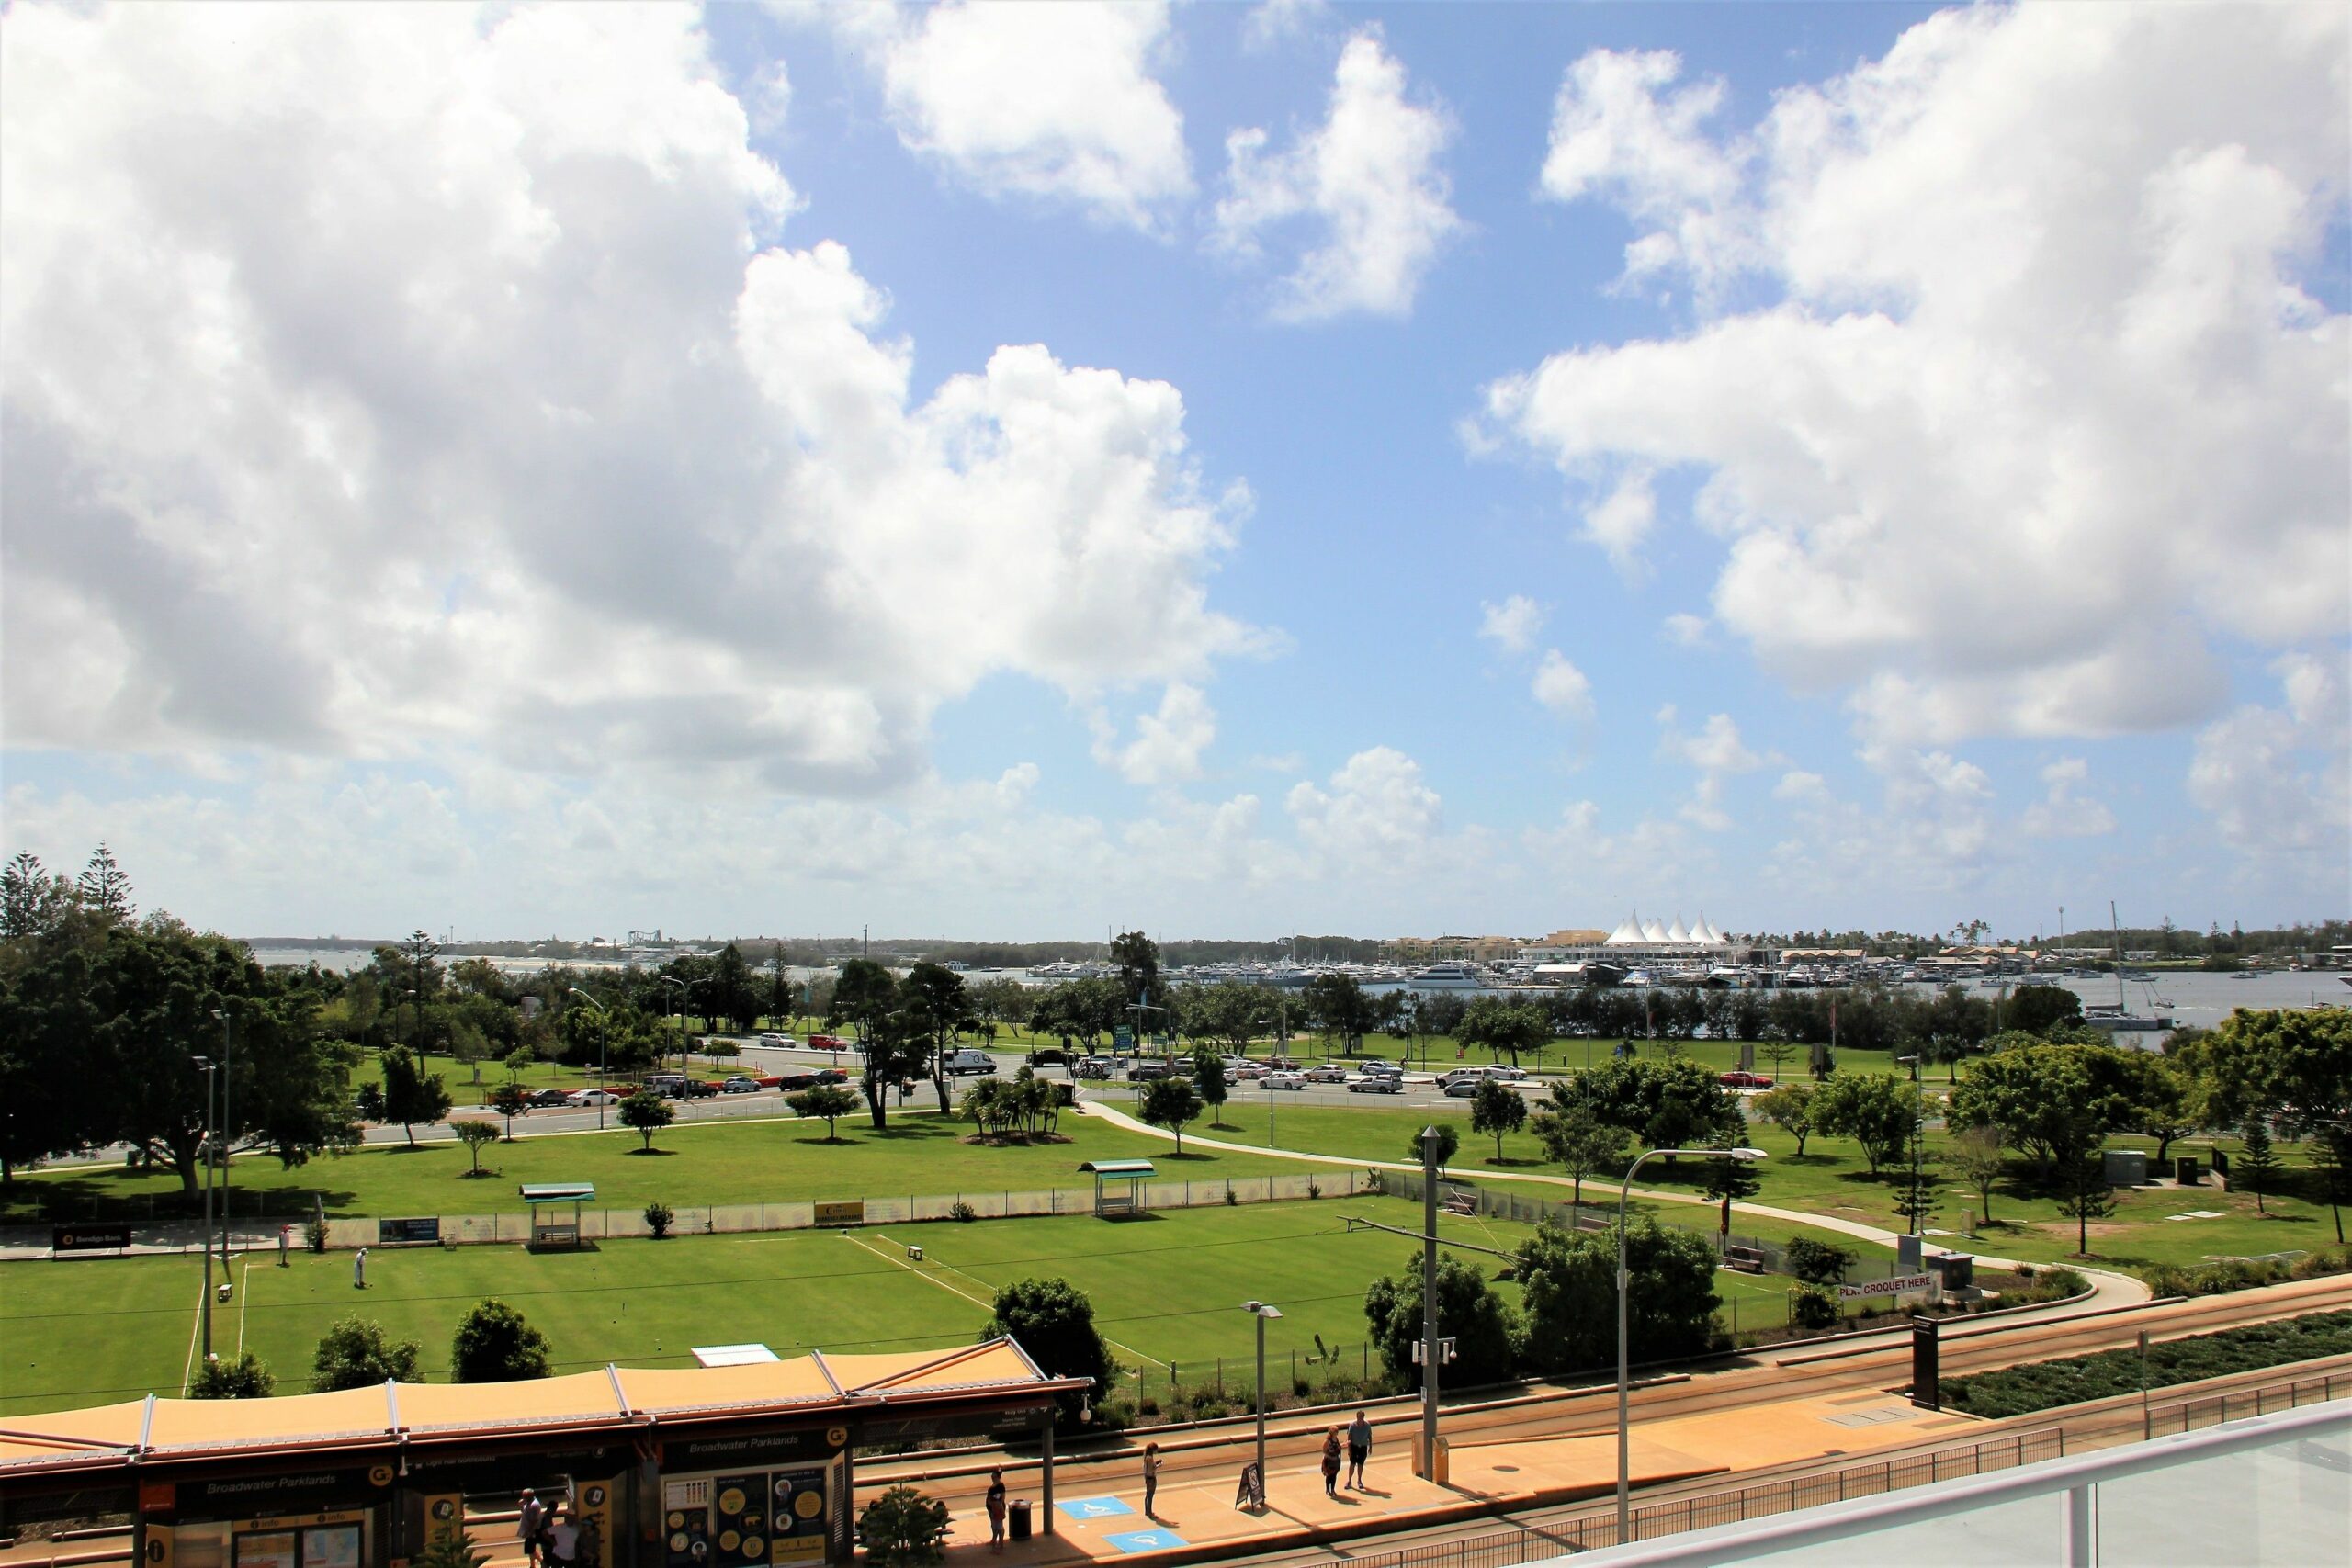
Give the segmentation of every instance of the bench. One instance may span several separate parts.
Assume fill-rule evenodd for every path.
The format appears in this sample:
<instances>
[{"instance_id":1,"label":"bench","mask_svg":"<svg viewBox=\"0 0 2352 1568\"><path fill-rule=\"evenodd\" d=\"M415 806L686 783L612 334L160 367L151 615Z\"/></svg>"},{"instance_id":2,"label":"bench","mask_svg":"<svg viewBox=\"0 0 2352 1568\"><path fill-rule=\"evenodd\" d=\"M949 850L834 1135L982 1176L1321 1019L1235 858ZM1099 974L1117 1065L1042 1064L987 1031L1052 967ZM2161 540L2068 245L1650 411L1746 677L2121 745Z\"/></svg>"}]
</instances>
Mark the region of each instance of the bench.
<instances>
[{"instance_id":1,"label":"bench","mask_svg":"<svg viewBox=\"0 0 2352 1568\"><path fill-rule=\"evenodd\" d=\"M1745 1246L1732 1245L1725 1247L1722 1267L1737 1271L1759 1275L1766 1272L1766 1258L1760 1249Z\"/></svg>"},{"instance_id":2,"label":"bench","mask_svg":"<svg viewBox=\"0 0 2352 1568\"><path fill-rule=\"evenodd\" d=\"M1455 1215L1476 1217L1477 1213L1477 1203L1475 1195L1468 1193L1455 1193L1445 1198L1442 1206L1445 1212Z\"/></svg>"}]
</instances>

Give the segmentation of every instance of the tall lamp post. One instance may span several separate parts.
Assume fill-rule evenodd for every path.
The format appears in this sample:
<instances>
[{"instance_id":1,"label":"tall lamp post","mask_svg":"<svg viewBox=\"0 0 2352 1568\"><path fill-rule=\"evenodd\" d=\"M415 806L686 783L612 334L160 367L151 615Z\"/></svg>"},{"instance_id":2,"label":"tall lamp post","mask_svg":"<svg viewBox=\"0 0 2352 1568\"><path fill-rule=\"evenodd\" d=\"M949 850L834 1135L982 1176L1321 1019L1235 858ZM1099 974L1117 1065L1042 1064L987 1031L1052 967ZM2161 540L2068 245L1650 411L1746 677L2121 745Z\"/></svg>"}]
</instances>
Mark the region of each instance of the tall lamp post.
<instances>
[{"instance_id":1,"label":"tall lamp post","mask_svg":"<svg viewBox=\"0 0 2352 1568\"><path fill-rule=\"evenodd\" d=\"M204 1282L200 1306L202 1358L209 1362L212 1354L211 1346L213 1174L211 1142L212 1133L211 1115L217 1065L205 1056L191 1057L192 1065L204 1074L204 1095L199 1150L206 1163L205 1217L203 1235L203 1258Z\"/></svg>"},{"instance_id":2,"label":"tall lamp post","mask_svg":"<svg viewBox=\"0 0 2352 1568\"><path fill-rule=\"evenodd\" d=\"M658 975L654 977L662 984L675 987L678 992L677 1016L682 1056L687 1062L691 1062L691 1051L687 1048L683 1009L688 991L685 983L672 976Z\"/></svg>"},{"instance_id":3,"label":"tall lamp post","mask_svg":"<svg viewBox=\"0 0 2352 1568\"><path fill-rule=\"evenodd\" d=\"M605 1009L581 987L569 987L569 994L581 998L598 1016L600 1027L599 1077L597 1108L599 1131L605 1127L605 1099L606 1065L609 1033L609 1021Z\"/></svg>"},{"instance_id":4,"label":"tall lamp post","mask_svg":"<svg viewBox=\"0 0 2352 1568\"><path fill-rule=\"evenodd\" d=\"M1423 1168L1424 1212L1422 1274L1423 1332L1422 1353L1422 1476L1438 1481L1438 1432L1440 1365L1442 1360L1437 1292L1437 1246L1438 1181L1441 1166L1441 1136L1433 1124L1425 1127L1419 1140Z\"/></svg>"},{"instance_id":5,"label":"tall lamp post","mask_svg":"<svg viewBox=\"0 0 2352 1568\"><path fill-rule=\"evenodd\" d=\"M226 1157L226 1145L233 1140L233 1124L231 1114L231 1097L232 1086L232 1028L229 1011L224 1008L214 1010L223 1028L223 1050L220 1068L220 1119L218 1132L224 1147L208 1153L208 1158L220 1166L220 1253L224 1284L229 1280L230 1245L230 1186L231 1169Z\"/></svg>"},{"instance_id":6,"label":"tall lamp post","mask_svg":"<svg viewBox=\"0 0 2352 1568\"><path fill-rule=\"evenodd\" d=\"M1629 1314L1628 1302L1630 1276L1627 1258L1628 1201L1634 1176L1647 1160L1663 1156L1684 1156L1754 1162L1767 1157L1763 1150L1743 1146L1727 1149L1651 1149L1639 1156L1628 1168L1622 1182L1618 1232L1617 1486L1616 1491L1617 1542L1622 1546L1630 1540Z\"/></svg>"},{"instance_id":7,"label":"tall lamp post","mask_svg":"<svg viewBox=\"0 0 2352 1568\"><path fill-rule=\"evenodd\" d=\"M1924 1091L1918 1089L1920 1078L1920 1056L1914 1055L1894 1058L1897 1063L1908 1066L1912 1083L1915 1089L1915 1122L1913 1143L1913 1166L1910 1199L1910 1233L1916 1235L1920 1233L1922 1223L1919 1208L1919 1190L1923 1180L1924 1140Z\"/></svg>"},{"instance_id":8,"label":"tall lamp post","mask_svg":"<svg viewBox=\"0 0 2352 1568\"><path fill-rule=\"evenodd\" d=\"M1266 1464L1266 1324L1271 1319L1280 1319L1284 1315L1277 1307L1253 1300L1245 1303L1243 1308L1256 1319L1256 1465L1261 1496L1265 1495L1268 1488Z\"/></svg>"}]
</instances>

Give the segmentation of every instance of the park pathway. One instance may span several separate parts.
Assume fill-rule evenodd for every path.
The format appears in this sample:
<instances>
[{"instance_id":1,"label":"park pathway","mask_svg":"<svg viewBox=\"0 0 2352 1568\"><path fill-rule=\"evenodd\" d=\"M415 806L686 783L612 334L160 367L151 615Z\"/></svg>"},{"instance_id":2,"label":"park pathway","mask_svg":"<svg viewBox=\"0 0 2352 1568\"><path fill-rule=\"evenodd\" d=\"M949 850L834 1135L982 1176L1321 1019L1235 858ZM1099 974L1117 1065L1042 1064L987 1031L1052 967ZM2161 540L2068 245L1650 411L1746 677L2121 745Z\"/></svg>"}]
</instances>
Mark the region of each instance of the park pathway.
<instances>
[{"instance_id":1,"label":"park pathway","mask_svg":"<svg viewBox=\"0 0 2352 1568\"><path fill-rule=\"evenodd\" d=\"M2091 1295L2016 1315L2025 1321L2138 1304L2153 1298L2149 1287L2137 1277L2067 1264L2092 1284ZM1896 1233L1849 1219L1736 1201L1734 1213L1832 1231L1891 1249L1895 1245ZM1420 1166L1408 1162L1363 1159L1272 1148L1193 1135L1187 1140L1196 1146L1320 1164L1419 1174ZM1172 1142L1175 1135L1106 1104L1080 1100L1077 1110L1127 1130ZM1552 1187L1575 1187L1570 1178L1530 1172L1478 1171L1454 1174L1485 1181L1508 1181ZM1714 1209L1715 1200L1650 1189L1633 1189L1632 1195L1653 1201ZM2019 1261L1977 1253L1976 1259L1991 1269L2016 1269Z\"/></svg>"}]
</instances>

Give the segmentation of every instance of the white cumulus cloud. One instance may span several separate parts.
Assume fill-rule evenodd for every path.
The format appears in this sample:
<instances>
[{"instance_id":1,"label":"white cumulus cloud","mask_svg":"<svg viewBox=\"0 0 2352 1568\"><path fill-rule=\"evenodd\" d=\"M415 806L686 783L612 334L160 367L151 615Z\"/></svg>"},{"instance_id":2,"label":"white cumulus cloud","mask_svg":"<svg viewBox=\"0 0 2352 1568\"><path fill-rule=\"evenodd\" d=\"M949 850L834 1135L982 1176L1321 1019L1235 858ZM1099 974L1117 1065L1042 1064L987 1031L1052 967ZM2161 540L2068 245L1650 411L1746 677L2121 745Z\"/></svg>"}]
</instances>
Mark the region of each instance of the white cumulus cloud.
<instances>
[{"instance_id":1,"label":"white cumulus cloud","mask_svg":"<svg viewBox=\"0 0 2352 1568\"><path fill-rule=\"evenodd\" d=\"M1532 649L1547 617L1547 612L1532 599L1523 594L1511 594L1500 603L1483 603L1479 635L1510 654L1523 654Z\"/></svg>"},{"instance_id":2,"label":"white cumulus cloud","mask_svg":"<svg viewBox=\"0 0 2352 1568\"><path fill-rule=\"evenodd\" d=\"M2298 652L2283 657L2273 668L2280 682L2283 706L2242 705L2199 732L2187 780L2188 798L2211 816L2226 844L2258 858L2303 858L2316 891L2340 897L2352 827L2352 683L2347 683L2343 655Z\"/></svg>"},{"instance_id":3,"label":"white cumulus cloud","mask_svg":"<svg viewBox=\"0 0 2352 1568\"><path fill-rule=\"evenodd\" d=\"M1447 240L1463 227L1451 204L1451 184L1440 162L1454 130L1443 107L1408 101L1405 67L1384 49L1377 28L1365 28L1350 38L1340 57L1326 120L1285 152L1270 153L1267 131L1255 128L1235 130L1227 139L1227 192L1216 208L1216 243L1229 253L1255 256L1267 231L1298 223L1311 235L1277 289L1275 313L1280 319L1312 321L1354 311L1398 317L1409 313L1422 278Z\"/></svg>"},{"instance_id":4,"label":"white cumulus cloud","mask_svg":"<svg viewBox=\"0 0 2352 1568\"><path fill-rule=\"evenodd\" d=\"M2337 6L2094 6L2030 4L1942 12L1909 29L1883 59L1779 96L1760 124L1723 129L1713 85L1679 86L1671 56L1589 54L1566 73L1544 180L1552 197L1612 203L1636 224L1634 271L1693 291L1694 324L1659 339L1572 347L1487 389L1485 431L1555 463L1600 545L1618 555L1651 524L1619 495L1625 473L1683 467L1701 475L1693 516L1727 548L1712 592L1713 620L1799 688L1849 691L1866 736L1917 750L1980 735L2091 736L2170 728L2210 716L2225 698L2214 644L2234 638L2281 650L2343 635L2352 621L2352 449L2345 377L2352 324L2303 287L2344 205L2349 13Z\"/></svg>"},{"instance_id":5,"label":"white cumulus cloud","mask_svg":"<svg viewBox=\"0 0 2352 1568\"><path fill-rule=\"evenodd\" d=\"M907 148L935 160L961 182L989 196L1072 204L1102 221L1151 230L1193 189L1181 115L1152 71L1169 44L1169 6L1160 0L961 0L934 6L820 6L808 13L827 19L872 62L880 76L894 125Z\"/></svg>"},{"instance_id":6,"label":"white cumulus cloud","mask_svg":"<svg viewBox=\"0 0 2352 1568\"><path fill-rule=\"evenodd\" d=\"M1589 678L1556 649L1547 649L1532 679L1532 691L1536 700L1550 711L1566 718L1590 719L1596 711Z\"/></svg>"},{"instance_id":7,"label":"white cumulus cloud","mask_svg":"<svg viewBox=\"0 0 2352 1568\"><path fill-rule=\"evenodd\" d=\"M724 89L691 12L619 6L312 7L17 8L8 15L0 122L0 344L4 344L6 700L13 745L190 755L252 747L329 756L473 756L564 773L686 762L771 787L856 791L899 786L920 770L931 711L998 671L1036 677L1081 700L1117 683L1193 682L1251 634L1209 606L1204 581L1247 499L1201 483L1177 389L1013 344L914 396L910 344L885 335L889 300L835 243L778 244L795 198L781 171L750 150L747 112Z\"/></svg>"},{"instance_id":8,"label":"white cumulus cloud","mask_svg":"<svg viewBox=\"0 0 2352 1568\"><path fill-rule=\"evenodd\" d=\"M1136 739L1121 747L1114 735L1100 726L1093 751L1096 760L1111 766L1130 783L1156 785L1198 777L1200 754L1216 737L1216 716L1212 706L1200 688L1180 682L1168 684L1157 711L1137 716Z\"/></svg>"},{"instance_id":9,"label":"white cumulus cloud","mask_svg":"<svg viewBox=\"0 0 2352 1568\"><path fill-rule=\"evenodd\" d=\"M1340 864L1357 863L1370 870L1384 858L1417 853L1440 830L1442 798L1424 781L1419 762L1392 748L1382 746L1357 752L1329 777L1328 790L1303 780L1289 792L1285 804L1304 844Z\"/></svg>"},{"instance_id":10,"label":"white cumulus cloud","mask_svg":"<svg viewBox=\"0 0 2352 1568\"><path fill-rule=\"evenodd\" d=\"M2063 758L2045 766L2040 773L2046 790L2042 799L2027 807L2019 825L2028 835L2042 838L2091 837L2112 832L2116 824L2111 811L2105 803L2079 793L2089 780L2088 761L2080 758Z\"/></svg>"}]
</instances>

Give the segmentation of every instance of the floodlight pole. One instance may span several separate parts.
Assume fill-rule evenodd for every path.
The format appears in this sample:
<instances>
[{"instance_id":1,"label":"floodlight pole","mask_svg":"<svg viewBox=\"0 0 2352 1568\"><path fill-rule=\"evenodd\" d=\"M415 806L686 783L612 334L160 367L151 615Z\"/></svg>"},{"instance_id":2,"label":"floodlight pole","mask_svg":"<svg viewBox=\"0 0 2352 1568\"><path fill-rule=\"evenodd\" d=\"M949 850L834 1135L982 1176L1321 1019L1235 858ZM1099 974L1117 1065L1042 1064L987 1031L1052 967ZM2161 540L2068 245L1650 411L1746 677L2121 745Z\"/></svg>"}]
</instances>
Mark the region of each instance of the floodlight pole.
<instances>
[{"instance_id":1,"label":"floodlight pole","mask_svg":"<svg viewBox=\"0 0 2352 1568\"><path fill-rule=\"evenodd\" d=\"M1633 1178L1643 1164L1655 1157L1682 1156L1752 1162L1765 1157L1763 1151L1747 1147L1726 1149L1651 1149L1639 1156L1627 1169L1622 1181L1618 1231L1617 1305L1618 1309L1616 1543L1621 1547L1630 1541L1629 1289L1627 1235L1628 1203Z\"/></svg>"},{"instance_id":2,"label":"floodlight pole","mask_svg":"<svg viewBox=\"0 0 2352 1568\"><path fill-rule=\"evenodd\" d=\"M223 1026L223 1049L220 1076L220 1125L219 1134L224 1145L233 1139L233 1126L231 1117L232 1050L232 1023L228 1010L224 1008L215 1010ZM229 1279L230 1244L230 1171L225 1146L218 1151L208 1151L208 1157L212 1159L217 1152L220 1171L220 1251L224 1283Z\"/></svg>"},{"instance_id":3,"label":"floodlight pole","mask_svg":"<svg viewBox=\"0 0 2352 1568\"><path fill-rule=\"evenodd\" d=\"M1433 1124L1425 1127L1419 1138L1424 1180L1422 1389L1421 1475L1433 1481L1437 1475L1438 1416L1440 1358L1437 1269L1437 1224L1441 1136Z\"/></svg>"},{"instance_id":4,"label":"floodlight pole","mask_svg":"<svg viewBox=\"0 0 2352 1568\"><path fill-rule=\"evenodd\" d=\"M204 1283L200 1303L201 1347L203 1359L208 1362L211 1357L212 1243L213 1184L210 1144L214 1064L205 1057L192 1057L192 1063L204 1076L204 1094L199 1150L206 1162L205 1216L202 1238Z\"/></svg>"},{"instance_id":5,"label":"floodlight pole","mask_svg":"<svg viewBox=\"0 0 2352 1568\"><path fill-rule=\"evenodd\" d=\"M580 997L598 1015L600 1026L600 1043L597 1111L599 1131L605 1129L606 1066L609 1038L609 1021L605 1009L593 997L578 987L569 987L571 994Z\"/></svg>"}]
</instances>

